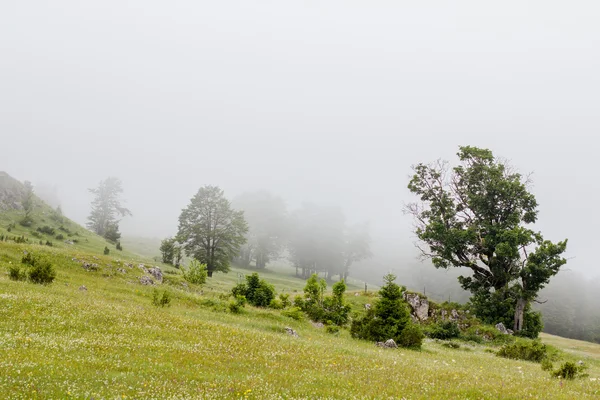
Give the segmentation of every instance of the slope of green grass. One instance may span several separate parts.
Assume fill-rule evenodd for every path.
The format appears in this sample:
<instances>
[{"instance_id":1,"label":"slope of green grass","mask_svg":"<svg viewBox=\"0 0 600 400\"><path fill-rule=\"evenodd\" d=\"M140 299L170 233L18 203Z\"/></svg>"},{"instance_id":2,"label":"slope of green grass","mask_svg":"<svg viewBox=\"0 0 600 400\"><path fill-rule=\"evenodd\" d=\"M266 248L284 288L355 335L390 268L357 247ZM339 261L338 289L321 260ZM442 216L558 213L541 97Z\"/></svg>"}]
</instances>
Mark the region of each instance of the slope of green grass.
<instances>
[{"instance_id":1,"label":"slope of green grass","mask_svg":"<svg viewBox=\"0 0 600 400\"><path fill-rule=\"evenodd\" d=\"M140 285L137 263L131 268L111 256L102 256L66 248L24 245L2 242L0 250L0 397L12 399L99 398L203 399L244 398L268 399L317 398L495 399L499 398L582 399L600 397L600 366L598 360L588 359L590 378L567 381L554 379L537 364L498 358L481 345L464 346L456 351L427 340L422 351L380 349L369 343L351 339L347 331L332 335L306 321L298 322L285 317L276 311L247 308L243 315L228 314L223 291L236 281L235 275L216 274L204 288L183 285L175 270L165 269L165 283L158 288L169 291L173 298L171 308L158 308L150 304L153 288ZM12 281L7 278L8 265L19 263L23 251L33 251L50 258L57 267L57 280L48 287ZM74 259L95 261L101 267L98 271L88 272ZM291 290L297 286L281 276L277 288ZM284 328L289 326L298 331L299 339L286 334ZM591 345L584 352L600 352L600 346ZM571 341L562 340L557 346L568 347ZM78 290L84 284L88 290Z\"/></svg>"}]
</instances>

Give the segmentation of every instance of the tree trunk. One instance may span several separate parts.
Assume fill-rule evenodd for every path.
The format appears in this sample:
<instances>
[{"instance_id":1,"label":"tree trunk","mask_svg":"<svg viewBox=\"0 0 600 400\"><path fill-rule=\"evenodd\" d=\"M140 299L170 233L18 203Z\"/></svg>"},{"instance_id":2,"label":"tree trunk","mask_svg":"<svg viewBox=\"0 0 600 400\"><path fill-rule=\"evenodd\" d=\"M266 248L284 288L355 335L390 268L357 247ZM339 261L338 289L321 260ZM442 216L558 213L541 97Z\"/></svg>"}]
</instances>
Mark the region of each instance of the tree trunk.
<instances>
[{"instance_id":1,"label":"tree trunk","mask_svg":"<svg viewBox=\"0 0 600 400\"><path fill-rule=\"evenodd\" d=\"M208 277L212 277L213 273L213 270L209 269L207 271L207 275Z\"/></svg>"},{"instance_id":2,"label":"tree trunk","mask_svg":"<svg viewBox=\"0 0 600 400\"><path fill-rule=\"evenodd\" d=\"M523 329L524 315L525 308L527 304L526 300L522 298L519 298L516 305L515 310L514 326L513 329L515 332L519 332Z\"/></svg>"}]
</instances>

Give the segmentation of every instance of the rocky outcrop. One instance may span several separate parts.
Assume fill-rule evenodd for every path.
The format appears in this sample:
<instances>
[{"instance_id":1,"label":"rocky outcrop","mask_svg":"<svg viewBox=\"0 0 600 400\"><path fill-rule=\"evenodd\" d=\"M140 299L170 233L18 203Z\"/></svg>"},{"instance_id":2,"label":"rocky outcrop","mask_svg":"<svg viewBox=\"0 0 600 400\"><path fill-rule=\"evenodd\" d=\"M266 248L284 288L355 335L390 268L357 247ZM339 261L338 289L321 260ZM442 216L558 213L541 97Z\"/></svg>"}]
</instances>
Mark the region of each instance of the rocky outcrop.
<instances>
[{"instance_id":1,"label":"rocky outcrop","mask_svg":"<svg viewBox=\"0 0 600 400\"><path fill-rule=\"evenodd\" d=\"M293 329L289 327L286 327L285 330L288 335L295 337L299 337L298 333Z\"/></svg>"},{"instance_id":2,"label":"rocky outcrop","mask_svg":"<svg viewBox=\"0 0 600 400\"><path fill-rule=\"evenodd\" d=\"M503 334L505 334L510 335L514 333L512 330L506 328L503 323L499 322L501 323L496 324L495 327L495 328Z\"/></svg>"},{"instance_id":3,"label":"rocky outcrop","mask_svg":"<svg viewBox=\"0 0 600 400\"><path fill-rule=\"evenodd\" d=\"M154 285L154 281L148 276L143 276L139 278L140 284L145 285Z\"/></svg>"},{"instance_id":4,"label":"rocky outcrop","mask_svg":"<svg viewBox=\"0 0 600 400\"><path fill-rule=\"evenodd\" d=\"M378 342L377 341L376 346L384 348L399 348L393 339L388 339L387 341L383 342Z\"/></svg>"},{"instance_id":5,"label":"rocky outcrop","mask_svg":"<svg viewBox=\"0 0 600 400\"><path fill-rule=\"evenodd\" d=\"M147 272L155 278L155 280L162 283L163 279L163 274L160 268L158 267L149 267L148 269L147 267Z\"/></svg>"},{"instance_id":6,"label":"rocky outcrop","mask_svg":"<svg viewBox=\"0 0 600 400\"><path fill-rule=\"evenodd\" d=\"M404 293L404 299L407 301L411 308L411 314L419 321L426 321L429 317L429 302L427 298L417 293Z\"/></svg>"}]
</instances>

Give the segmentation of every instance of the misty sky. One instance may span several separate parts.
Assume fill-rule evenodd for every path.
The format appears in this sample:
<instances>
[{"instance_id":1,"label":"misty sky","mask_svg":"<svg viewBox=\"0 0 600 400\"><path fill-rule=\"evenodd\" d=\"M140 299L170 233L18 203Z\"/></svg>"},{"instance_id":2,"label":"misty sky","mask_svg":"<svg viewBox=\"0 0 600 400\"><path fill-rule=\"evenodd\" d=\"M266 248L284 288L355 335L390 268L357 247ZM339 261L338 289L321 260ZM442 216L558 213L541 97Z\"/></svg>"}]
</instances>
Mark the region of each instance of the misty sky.
<instances>
[{"instance_id":1,"label":"misty sky","mask_svg":"<svg viewBox=\"0 0 600 400\"><path fill-rule=\"evenodd\" d=\"M521 172L534 172L534 191L540 204L540 228L552 241L569 237L568 268L595 274L600 184L596 176L600 122L600 9L595 2L509 2L287 1L1 1L0 5L0 168L18 179L56 186L66 215L84 223L91 199L86 190L111 174L123 180L127 205L135 215L121 222L124 234L163 236L176 232L177 216L202 184L219 184L230 198L246 190L264 188L285 198L291 208L305 200L342 206L350 221L370 220L374 239L385 237L413 256L410 218L402 214L402 203L411 200L406 187L411 164L443 158L454 161L458 144L485 147L510 160Z\"/></svg>"}]
</instances>

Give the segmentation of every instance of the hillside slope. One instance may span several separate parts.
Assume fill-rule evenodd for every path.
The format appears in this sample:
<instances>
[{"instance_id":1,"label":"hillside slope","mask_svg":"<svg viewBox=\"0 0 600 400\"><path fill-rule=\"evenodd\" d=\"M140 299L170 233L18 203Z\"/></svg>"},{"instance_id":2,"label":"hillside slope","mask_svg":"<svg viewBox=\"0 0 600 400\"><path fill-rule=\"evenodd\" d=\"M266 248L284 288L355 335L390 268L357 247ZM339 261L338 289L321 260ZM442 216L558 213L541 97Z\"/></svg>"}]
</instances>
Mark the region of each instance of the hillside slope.
<instances>
[{"instance_id":1,"label":"hillside slope","mask_svg":"<svg viewBox=\"0 0 600 400\"><path fill-rule=\"evenodd\" d=\"M589 366L590 378L559 382L541 369L539 364L497 358L486 346L464 344L457 351L427 340L422 351L380 349L370 343L352 339L345 329L336 336L314 326L308 321L295 321L276 311L247 307L245 314L235 315L227 311L228 300L224 293L236 283L236 274L217 274L202 288L184 284L174 269L164 269L164 283L157 286L160 292L167 290L172 296L172 307L158 308L151 304L154 287L140 285L139 277L144 273L137 267L111 256L99 256L69 247L52 247L0 242L0 343L3 350L0 360L0 393L8 399L103 398L173 399L190 398L214 399L371 398L443 399L519 399L523 398L590 399L600 396L600 360L578 353L572 360L583 359ZM18 264L25 250L48 257L57 268L57 280L48 287L9 280L7 272L10 265ZM294 291L295 284L284 279L276 282L277 290ZM95 272L82 268L82 260L92 260L100 266ZM286 334L285 327L291 327L299 333L298 339Z\"/></svg>"}]
</instances>

